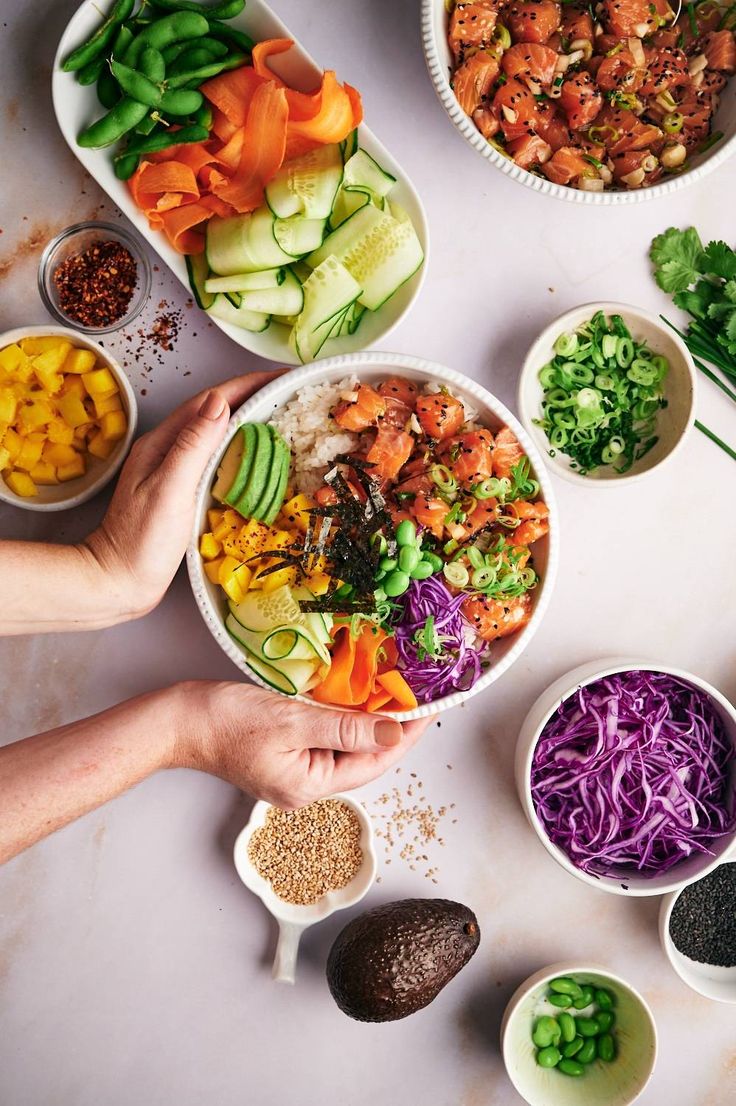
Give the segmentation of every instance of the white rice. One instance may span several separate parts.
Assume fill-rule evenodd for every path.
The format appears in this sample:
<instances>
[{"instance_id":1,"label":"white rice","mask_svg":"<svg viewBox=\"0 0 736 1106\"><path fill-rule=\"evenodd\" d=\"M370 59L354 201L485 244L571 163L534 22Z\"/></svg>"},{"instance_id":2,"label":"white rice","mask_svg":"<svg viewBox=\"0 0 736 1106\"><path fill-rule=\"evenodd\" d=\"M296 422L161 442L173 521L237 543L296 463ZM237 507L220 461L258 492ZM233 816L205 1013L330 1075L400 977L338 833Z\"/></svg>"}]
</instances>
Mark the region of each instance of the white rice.
<instances>
[{"instance_id":1,"label":"white rice","mask_svg":"<svg viewBox=\"0 0 736 1106\"><path fill-rule=\"evenodd\" d=\"M323 477L337 454L351 452L357 448L359 441L358 435L340 429L330 417L330 411L343 399L354 398L358 380L354 374L336 383L324 383L308 386L299 390L294 398L275 415L271 422L290 446L292 454L292 481L296 492L313 494L323 483Z\"/></svg>"}]
</instances>

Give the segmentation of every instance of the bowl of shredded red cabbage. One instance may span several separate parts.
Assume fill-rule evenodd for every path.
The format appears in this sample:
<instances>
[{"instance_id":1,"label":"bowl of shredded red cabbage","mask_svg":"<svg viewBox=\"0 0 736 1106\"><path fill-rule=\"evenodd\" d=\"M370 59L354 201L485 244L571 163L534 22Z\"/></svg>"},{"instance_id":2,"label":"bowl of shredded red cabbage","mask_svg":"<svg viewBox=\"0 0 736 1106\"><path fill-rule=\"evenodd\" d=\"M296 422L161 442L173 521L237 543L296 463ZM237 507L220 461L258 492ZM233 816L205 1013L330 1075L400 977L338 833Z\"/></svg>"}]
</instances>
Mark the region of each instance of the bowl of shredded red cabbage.
<instances>
[{"instance_id":1,"label":"bowl of shredded red cabbage","mask_svg":"<svg viewBox=\"0 0 736 1106\"><path fill-rule=\"evenodd\" d=\"M577 687L548 718L534 749L529 780L534 813L547 839L581 873L604 884L614 882L626 891L636 881L640 894L643 882L682 877L684 882L714 865L733 841L736 832L735 741L725 723L722 697L667 671L634 669L614 672Z\"/></svg>"}]
</instances>

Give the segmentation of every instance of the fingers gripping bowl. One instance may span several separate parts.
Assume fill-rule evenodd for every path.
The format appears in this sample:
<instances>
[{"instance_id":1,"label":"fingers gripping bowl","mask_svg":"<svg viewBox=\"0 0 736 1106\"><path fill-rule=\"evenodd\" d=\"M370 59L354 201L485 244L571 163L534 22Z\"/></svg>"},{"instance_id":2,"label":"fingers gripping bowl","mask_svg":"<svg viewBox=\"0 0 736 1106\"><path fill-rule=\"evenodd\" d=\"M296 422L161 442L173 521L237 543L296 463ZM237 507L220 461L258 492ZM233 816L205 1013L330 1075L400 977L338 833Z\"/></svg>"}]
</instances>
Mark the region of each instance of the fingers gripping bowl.
<instances>
[{"instance_id":1,"label":"fingers gripping bowl","mask_svg":"<svg viewBox=\"0 0 736 1106\"><path fill-rule=\"evenodd\" d=\"M559 554L554 498L538 452L510 411L475 382L437 364L401 355L375 353L332 359L275 380L232 417L228 439L212 458L198 490L195 527L187 558L194 595L209 629L228 656L255 681L318 705L389 711L399 720L421 717L453 706L493 683L516 660L535 633L550 599ZM262 534L230 508L211 497L220 479L232 485L241 510L247 504L250 479L239 487L223 463L232 441L271 421L276 425L268 430L277 446L282 435L297 442L293 472L287 463L281 496L290 495L259 551ZM227 554L229 528L235 522L252 565ZM311 543L318 560L304 581L295 550ZM308 679L290 688L272 674L274 659L281 670ZM304 405L305 390L311 404L301 423L301 440L288 419ZM421 424L433 416L448 420L430 440ZM498 465L507 464L508 475L499 478L487 464L495 449ZM368 574L370 597L361 588L361 572ZM295 618L288 635L282 634L284 619ZM340 574L329 559L341 554ZM313 534L324 527L321 548ZM369 476L371 467L380 472L380 481Z\"/></svg>"}]
</instances>

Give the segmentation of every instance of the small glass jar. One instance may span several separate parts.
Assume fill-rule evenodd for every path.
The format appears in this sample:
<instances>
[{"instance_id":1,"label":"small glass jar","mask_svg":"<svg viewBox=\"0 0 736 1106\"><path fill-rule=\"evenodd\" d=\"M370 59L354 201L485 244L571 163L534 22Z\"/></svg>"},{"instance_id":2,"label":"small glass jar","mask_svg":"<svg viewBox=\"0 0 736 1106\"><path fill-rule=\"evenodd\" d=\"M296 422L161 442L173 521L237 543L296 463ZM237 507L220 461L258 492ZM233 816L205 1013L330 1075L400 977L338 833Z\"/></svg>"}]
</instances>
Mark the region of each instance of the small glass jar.
<instances>
[{"instance_id":1,"label":"small glass jar","mask_svg":"<svg viewBox=\"0 0 736 1106\"><path fill-rule=\"evenodd\" d=\"M151 283L151 270L149 262L140 242L135 236L122 228L108 223L90 221L70 226L50 241L44 250L39 263L38 282L39 293L49 313L63 325L72 327L83 333L94 335L110 333L128 324L139 314L150 295ZM130 253L136 264L137 276L135 288L125 313L117 320L105 326L86 325L62 309L54 276L59 266L70 256L85 252L94 242L116 241Z\"/></svg>"}]
</instances>

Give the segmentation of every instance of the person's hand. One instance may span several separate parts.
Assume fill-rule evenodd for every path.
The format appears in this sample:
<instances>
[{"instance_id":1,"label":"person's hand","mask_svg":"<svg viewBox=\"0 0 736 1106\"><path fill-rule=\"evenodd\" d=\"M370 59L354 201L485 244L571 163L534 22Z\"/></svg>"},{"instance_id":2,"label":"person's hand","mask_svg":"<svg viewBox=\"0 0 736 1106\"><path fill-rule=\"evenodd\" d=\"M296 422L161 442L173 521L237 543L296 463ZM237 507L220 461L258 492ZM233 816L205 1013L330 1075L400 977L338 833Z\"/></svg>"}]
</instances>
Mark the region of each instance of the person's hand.
<instances>
[{"instance_id":1,"label":"person's hand","mask_svg":"<svg viewBox=\"0 0 736 1106\"><path fill-rule=\"evenodd\" d=\"M122 469L112 501L101 524L81 547L102 575L103 587L118 598L121 616L136 617L145 614L158 604L171 582L184 555L193 524L195 492L207 462L225 434L231 411L280 373L260 372L235 378L191 398L156 427L136 440Z\"/></svg>"},{"instance_id":2,"label":"person's hand","mask_svg":"<svg viewBox=\"0 0 736 1106\"><path fill-rule=\"evenodd\" d=\"M181 705L177 715L180 719L171 759L171 765L198 769L224 779L257 798L263 799L284 809L294 809L340 791L356 788L378 777L402 757L420 737L433 717L402 724L385 716L325 709L293 701L250 685L235 683L196 682L180 685Z\"/></svg>"}]
</instances>

